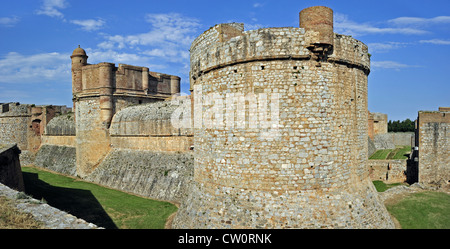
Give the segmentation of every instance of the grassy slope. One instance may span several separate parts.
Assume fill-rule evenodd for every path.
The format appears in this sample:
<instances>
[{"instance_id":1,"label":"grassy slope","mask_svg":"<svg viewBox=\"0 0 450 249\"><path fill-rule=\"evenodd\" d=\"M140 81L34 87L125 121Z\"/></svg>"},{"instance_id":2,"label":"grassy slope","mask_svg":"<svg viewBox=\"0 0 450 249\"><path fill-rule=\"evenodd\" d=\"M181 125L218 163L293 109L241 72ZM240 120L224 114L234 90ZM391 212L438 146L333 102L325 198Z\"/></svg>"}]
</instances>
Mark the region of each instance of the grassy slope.
<instances>
[{"instance_id":1,"label":"grassy slope","mask_svg":"<svg viewBox=\"0 0 450 249\"><path fill-rule=\"evenodd\" d=\"M158 201L140 197L79 180L79 179L59 175L44 171L31 167L22 167L24 178L26 193L37 199L44 199L48 204L57 208L68 212L87 221L106 228L135 229L162 229L169 216L177 210L176 206L167 202Z\"/></svg>"},{"instance_id":2,"label":"grassy slope","mask_svg":"<svg viewBox=\"0 0 450 249\"><path fill-rule=\"evenodd\" d=\"M442 192L422 192L420 193L411 194L394 203L388 204L386 206L388 210L399 222L403 229L450 229L450 195Z\"/></svg>"},{"instance_id":3,"label":"grassy slope","mask_svg":"<svg viewBox=\"0 0 450 249\"><path fill-rule=\"evenodd\" d=\"M400 146L395 149L385 149L376 151L369 159L376 159L380 160L391 159L407 159L408 157L407 155L409 154L411 150L411 146Z\"/></svg>"}]
</instances>

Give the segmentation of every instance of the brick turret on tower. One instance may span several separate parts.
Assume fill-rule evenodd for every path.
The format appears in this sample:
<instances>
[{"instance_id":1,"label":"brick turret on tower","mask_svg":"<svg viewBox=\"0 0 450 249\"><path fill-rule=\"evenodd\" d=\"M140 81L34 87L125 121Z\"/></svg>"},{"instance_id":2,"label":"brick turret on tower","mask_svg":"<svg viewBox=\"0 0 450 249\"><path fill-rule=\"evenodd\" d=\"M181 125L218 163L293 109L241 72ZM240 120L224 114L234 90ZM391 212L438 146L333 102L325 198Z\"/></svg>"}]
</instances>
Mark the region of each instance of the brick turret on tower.
<instances>
[{"instance_id":1,"label":"brick turret on tower","mask_svg":"<svg viewBox=\"0 0 450 249\"><path fill-rule=\"evenodd\" d=\"M87 65L87 61L88 57L86 54L85 50L80 47L80 45L78 45L78 46L73 52L71 56L72 64L72 90L73 94L75 94L81 91L82 87L82 67L86 65ZM74 111L75 109L75 100L73 105Z\"/></svg>"}]
</instances>

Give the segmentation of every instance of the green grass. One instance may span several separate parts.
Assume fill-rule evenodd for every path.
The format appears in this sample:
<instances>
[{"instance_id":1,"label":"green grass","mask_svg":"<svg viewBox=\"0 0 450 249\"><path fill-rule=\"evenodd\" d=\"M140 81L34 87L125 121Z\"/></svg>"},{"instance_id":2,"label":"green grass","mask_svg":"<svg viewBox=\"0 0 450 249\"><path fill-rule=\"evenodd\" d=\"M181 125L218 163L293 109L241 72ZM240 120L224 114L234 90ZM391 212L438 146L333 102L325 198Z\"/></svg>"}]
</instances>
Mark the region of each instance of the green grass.
<instances>
[{"instance_id":1,"label":"green grass","mask_svg":"<svg viewBox=\"0 0 450 249\"><path fill-rule=\"evenodd\" d=\"M373 183L375 187L378 192L383 192L390 188L404 184L402 183L397 183L387 184L382 181L373 181Z\"/></svg>"},{"instance_id":2,"label":"green grass","mask_svg":"<svg viewBox=\"0 0 450 249\"><path fill-rule=\"evenodd\" d=\"M399 146L395 149L385 149L376 151L374 154L369 157L369 159L383 160L390 159L407 159L409 154L411 150L411 146Z\"/></svg>"},{"instance_id":3,"label":"green grass","mask_svg":"<svg viewBox=\"0 0 450 249\"><path fill-rule=\"evenodd\" d=\"M422 192L408 195L395 203L387 204L386 206L388 210L399 222L403 229L450 229L450 195L442 192Z\"/></svg>"},{"instance_id":4,"label":"green grass","mask_svg":"<svg viewBox=\"0 0 450 249\"><path fill-rule=\"evenodd\" d=\"M372 156L371 155L369 159L377 159L381 160L386 159L387 155L393 150L391 149L385 149L383 150L377 150Z\"/></svg>"},{"instance_id":5,"label":"green grass","mask_svg":"<svg viewBox=\"0 0 450 249\"><path fill-rule=\"evenodd\" d=\"M36 199L45 201L50 205L92 223L102 227L112 229L116 228L123 229L163 229L168 217L176 211L177 207L170 203L140 197L104 187L78 179L55 174L32 167L22 167L26 193Z\"/></svg>"}]
</instances>

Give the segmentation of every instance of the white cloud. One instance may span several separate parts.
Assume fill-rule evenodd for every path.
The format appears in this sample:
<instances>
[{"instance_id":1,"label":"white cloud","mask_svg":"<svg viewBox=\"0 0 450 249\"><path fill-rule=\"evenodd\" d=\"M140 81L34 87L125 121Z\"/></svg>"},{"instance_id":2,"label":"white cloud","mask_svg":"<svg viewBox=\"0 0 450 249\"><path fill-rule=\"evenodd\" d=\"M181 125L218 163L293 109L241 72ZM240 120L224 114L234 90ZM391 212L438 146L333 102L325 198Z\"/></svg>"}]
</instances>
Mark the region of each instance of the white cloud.
<instances>
[{"instance_id":1,"label":"white cloud","mask_svg":"<svg viewBox=\"0 0 450 249\"><path fill-rule=\"evenodd\" d=\"M449 24L450 22L450 16L439 16L432 18L428 18L408 17L401 17L389 20L388 22L398 26L412 26L410 25L416 26L420 26L436 24Z\"/></svg>"},{"instance_id":2,"label":"white cloud","mask_svg":"<svg viewBox=\"0 0 450 249\"><path fill-rule=\"evenodd\" d=\"M29 93L24 91L0 87L0 102L17 102L19 98L20 99L23 100L27 100L31 97Z\"/></svg>"},{"instance_id":3,"label":"white cloud","mask_svg":"<svg viewBox=\"0 0 450 249\"><path fill-rule=\"evenodd\" d=\"M261 3L254 3L253 6L255 8L261 7L264 5Z\"/></svg>"},{"instance_id":4,"label":"white cloud","mask_svg":"<svg viewBox=\"0 0 450 249\"><path fill-rule=\"evenodd\" d=\"M192 42L195 38L198 30L201 25L199 20L191 17L184 16L178 13L146 14L145 21L150 24L150 29L146 32L128 35L104 35L104 41L100 42L97 46L99 50L107 50L117 55L122 53L114 52L116 50L126 50L131 52L128 56L134 54L136 62L148 62L157 60L159 64L163 66L167 63L181 63L180 70L184 70L185 66L189 64L189 48Z\"/></svg>"},{"instance_id":5,"label":"white cloud","mask_svg":"<svg viewBox=\"0 0 450 249\"><path fill-rule=\"evenodd\" d=\"M425 43L439 45L450 45L450 40L434 39L430 39L432 40L422 40L418 41L421 43Z\"/></svg>"},{"instance_id":6,"label":"white cloud","mask_svg":"<svg viewBox=\"0 0 450 249\"><path fill-rule=\"evenodd\" d=\"M82 29L86 31L94 31L100 29L104 26L105 22L104 20L100 19L95 20L93 19L87 19L85 20L71 20L70 22L77 25L81 26Z\"/></svg>"},{"instance_id":7,"label":"white cloud","mask_svg":"<svg viewBox=\"0 0 450 249\"><path fill-rule=\"evenodd\" d=\"M376 68L389 69L393 69L397 71L401 70L400 69L408 68L412 68L421 67L419 66L413 65L409 65L393 61L372 61L371 63L371 67Z\"/></svg>"},{"instance_id":8,"label":"white cloud","mask_svg":"<svg viewBox=\"0 0 450 249\"><path fill-rule=\"evenodd\" d=\"M406 46L410 43L396 42L385 42L381 43L367 43L370 53L374 53L377 52L379 53L388 52L389 50L401 48Z\"/></svg>"},{"instance_id":9,"label":"white cloud","mask_svg":"<svg viewBox=\"0 0 450 249\"><path fill-rule=\"evenodd\" d=\"M348 35L357 36L365 35L370 34L395 34L416 35L420 35L429 33L428 31L416 28L404 27L377 27L373 24L367 23L358 23L353 21L349 19L347 15L342 14L338 13L334 13L334 24L335 32Z\"/></svg>"},{"instance_id":10,"label":"white cloud","mask_svg":"<svg viewBox=\"0 0 450 249\"><path fill-rule=\"evenodd\" d=\"M171 45L185 46L190 44L195 37L191 34L195 33L200 25L199 21L196 19L183 16L177 13L172 13L168 14L148 14L146 17L146 21L151 24L151 28L148 32L125 36L120 35L106 36L106 41L99 44L100 47L109 48L116 46L120 49L127 47L133 48L137 46L161 46L168 43Z\"/></svg>"},{"instance_id":11,"label":"white cloud","mask_svg":"<svg viewBox=\"0 0 450 249\"><path fill-rule=\"evenodd\" d=\"M60 9L64 9L64 8L68 7L68 3L64 0L43 0L43 3L40 9L39 9L35 12L39 15L46 15L52 17L64 18L64 14L60 12Z\"/></svg>"},{"instance_id":12,"label":"white cloud","mask_svg":"<svg viewBox=\"0 0 450 249\"><path fill-rule=\"evenodd\" d=\"M1 17L0 20L0 26L9 27L14 27L20 20L19 18L14 16L15 17Z\"/></svg>"},{"instance_id":13,"label":"white cloud","mask_svg":"<svg viewBox=\"0 0 450 249\"><path fill-rule=\"evenodd\" d=\"M20 54L15 52L10 52L4 57L0 59L0 83L22 83L26 84L31 83L44 83L50 81L70 82L71 76L70 54L50 53L45 53L30 55L29 56Z\"/></svg>"}]
</instances>

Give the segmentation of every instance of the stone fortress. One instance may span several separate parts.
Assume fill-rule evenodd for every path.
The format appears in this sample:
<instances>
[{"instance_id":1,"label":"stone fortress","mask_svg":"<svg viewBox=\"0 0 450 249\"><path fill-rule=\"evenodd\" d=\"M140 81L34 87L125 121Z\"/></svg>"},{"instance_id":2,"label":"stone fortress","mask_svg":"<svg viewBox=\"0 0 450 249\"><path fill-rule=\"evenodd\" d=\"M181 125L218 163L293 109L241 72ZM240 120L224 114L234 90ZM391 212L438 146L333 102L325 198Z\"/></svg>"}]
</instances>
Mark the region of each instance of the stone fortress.
<instances>
[{"instance_id":1,"label":"stone fortress","mask_svg":"<svg viewBox=\"0 0 450 249\"><path fill-rule=\"evenodd\" d=\"M179 203L180 208L171 225L175 228L393 228L394 224L371 182L374 178L368 158L371 142L387 134L387 115L369 112L367 106L367 80L371 69L367 46L353 37L333 33L333 10L318 5L300 11L300 27L270 28L246 31L241 23L228 23L215 25L195 39L191 47L190 96L180 96L180 77L149 71L150 68L110 63L88 64L86 52L78 46L72 53L73 110L64 106L37 106L9 103L0 105L0 144L15 144L22 151L20 162L79 177L102 185L148 197ZM400 165L398 172L409 172L421 183L449 184L449 136L450 115L448 107L435 112L419 112L410 167ZM174 125L174 117L182 117L183 125Z\"/></svg>"}]
</instances>

